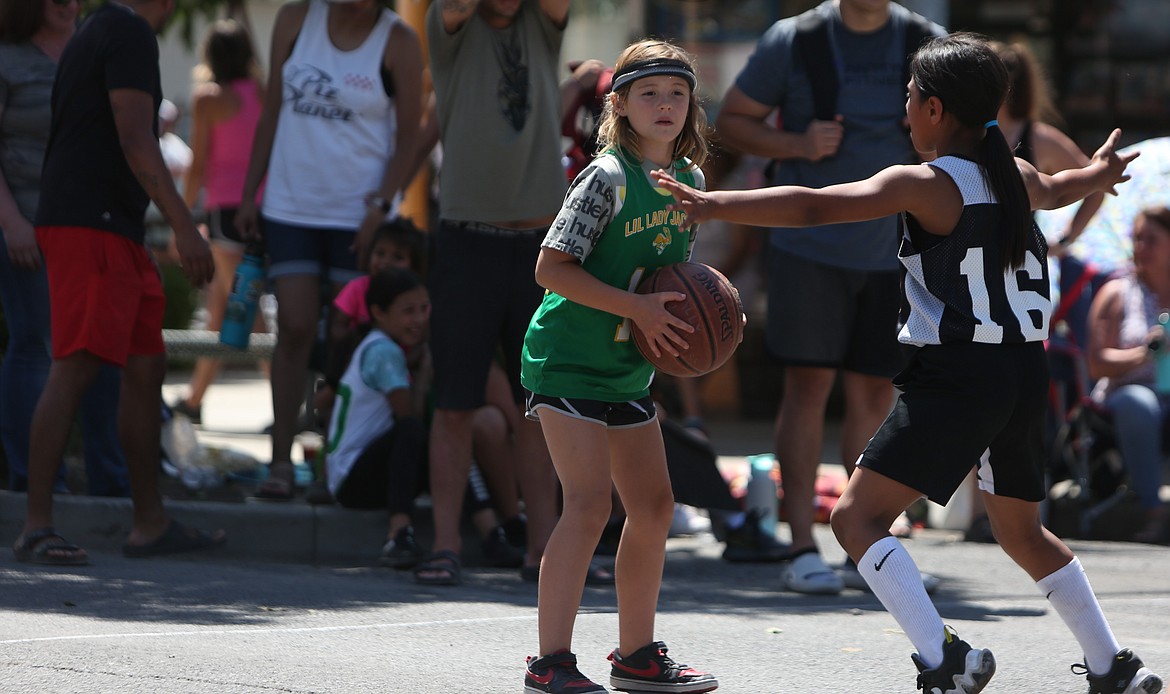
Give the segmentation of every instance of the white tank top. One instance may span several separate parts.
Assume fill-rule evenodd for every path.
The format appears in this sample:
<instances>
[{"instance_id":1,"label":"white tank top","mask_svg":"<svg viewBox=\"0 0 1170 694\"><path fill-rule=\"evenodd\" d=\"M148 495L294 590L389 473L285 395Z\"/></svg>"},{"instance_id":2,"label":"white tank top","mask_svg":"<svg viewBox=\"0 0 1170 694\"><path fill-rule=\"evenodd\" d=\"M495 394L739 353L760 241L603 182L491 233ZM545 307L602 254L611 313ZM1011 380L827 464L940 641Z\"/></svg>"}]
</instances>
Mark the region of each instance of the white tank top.
<instances>
[{"instance_id":1,"label":"white tank top","mask_svg":"<svg viewBox=\"0 0 1170 694\"><path fill-rule=\"evenodd\" d=\"M283 69L283 99L270 161L263 205L264 217L295 225L351 229L355 231L366 215L365 195L377 189L395 149L396 115L394 100L385 94L381 73L387 37L400 16L385 8L363 45L351 51L338 50L328 36L328 4L321 0L311 0L303 25ZM397 198L391 214L396 214Z\"/></svg>"}]
</instances>

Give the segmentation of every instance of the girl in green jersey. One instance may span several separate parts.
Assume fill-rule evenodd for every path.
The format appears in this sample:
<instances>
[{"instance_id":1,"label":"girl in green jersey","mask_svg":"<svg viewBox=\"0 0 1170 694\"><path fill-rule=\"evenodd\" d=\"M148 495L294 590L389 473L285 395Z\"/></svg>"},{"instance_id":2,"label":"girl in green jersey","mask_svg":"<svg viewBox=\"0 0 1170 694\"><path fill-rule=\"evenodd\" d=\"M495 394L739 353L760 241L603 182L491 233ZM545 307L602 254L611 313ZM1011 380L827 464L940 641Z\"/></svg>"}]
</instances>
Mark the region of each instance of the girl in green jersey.
<instances>
[{"instance_id":1,"label":"girl in green jersey","mask_svg":"<svg viewBox=\"0 0 1170 694\"><path fill-rule=\"evenodd\" d=\"M667 208L673 199L650 178L650 171L660 166L690 185L704 187L699 168L706 156L706 119L696 99L693 59L682 49L660 41L641 41L627 48L619 57L599 130L599 155L575 180L545 239L536 266L536 280L548 290L529 327L522 354L522 382L528 391L528 416L539 420L564 492L564 509L543 556L539 587L539 657L529 658L524 690L529 693L570 692L581 694L607 691L580 673L571 647L573 628L593 550L610 515L612 487L616 487L628 515L615 561L619 617L619 646L610 654L611 686L624 691L707 692L719 686L714 677L673 661L653 631L673 502L662 435L648 388L654 371L630 339L632 321L646 334L654 351L678 354L691 327L665 310L667 302L684 300L682 293L636 294L634 289L645 272L689 258L693 231L683 231Z\"/></svg>"}]
</instances>

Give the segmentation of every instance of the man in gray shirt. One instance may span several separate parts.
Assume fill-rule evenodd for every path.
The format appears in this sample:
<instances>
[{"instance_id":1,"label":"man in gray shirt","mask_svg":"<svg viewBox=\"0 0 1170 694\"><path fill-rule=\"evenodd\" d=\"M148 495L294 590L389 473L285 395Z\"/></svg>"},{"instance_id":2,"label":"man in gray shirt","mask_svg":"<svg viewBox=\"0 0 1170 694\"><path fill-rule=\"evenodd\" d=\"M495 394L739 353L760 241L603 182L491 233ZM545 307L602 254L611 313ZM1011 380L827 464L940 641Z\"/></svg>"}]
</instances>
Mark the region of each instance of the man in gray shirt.
<instances>
[{"instance_id":1,"label":"man in gray shirt","mask_svg":"<svg viewBox=\"0 0 1170 694\"><path fill-rule=\"evenodd\" d=\"M842 438L842 460L849 470L891 408L894 397L890 379L901 368L902 356L896 339L900 289L897 256L899 229L896 216L868 222L772 231L769 254L768 350L785 364L784 391L777 419L775 447L782 472L785 506L792 536L791 560L784 570L785 587L801 593L838 593L845 585L820 559L812 534L816 472L821 459L825 408L838 370L842 370L846 407ZM828 0L807 13L779 21L768 30L726 96L715 125L731 147L776 160L771 184L795 184L816 187L863 179L888 166L917 161L905 125L907 31L926 22L889 0ZM798 32L817 23L837 82L836 114L816 116L816 71L799 43ZM782 123L777 127L767 120L778 107ZM945 34L938 25L926 25L927 34Z\"/></svg>"},{"instance_id":2,"label":"man in gray shirt","mask_svg":"<svg viewBox=\"0 0 1170 694\"><path fill-rule=\"evenodd\" d=\"M518 413L515 437L517 469L528 522L527 576L534 576L555 519L555 476L538 424L524 420L519 375L520 351L529 320L544 294L534 279L535 262L546 230L560 207L566 187L560 148L559 52L568 17L569 0L439 0L428 9L427 31L443 154L440 193L440 224L435 237L436 255L430 278L432 302L431 341L435 371L435 409L430 442L430 474L436 533L433 555L415 571L419 583L459 583L460 517L472 452L472 415L484 402L488 369L498 350L510 379Z\"/></svg>"}]
</instances>

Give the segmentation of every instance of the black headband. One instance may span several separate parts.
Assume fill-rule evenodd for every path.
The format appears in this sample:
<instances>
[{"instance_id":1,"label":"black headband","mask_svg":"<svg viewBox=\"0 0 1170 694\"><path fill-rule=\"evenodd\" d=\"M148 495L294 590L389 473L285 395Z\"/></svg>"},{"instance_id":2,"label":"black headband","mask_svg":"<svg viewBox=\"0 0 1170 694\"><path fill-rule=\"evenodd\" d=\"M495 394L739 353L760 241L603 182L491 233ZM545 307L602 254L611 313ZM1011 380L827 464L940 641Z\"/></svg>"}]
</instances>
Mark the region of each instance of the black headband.
<instances>
[{"instance_id":1,"label":"black headband","mask_svg":"<svg viewBox=\"0 0 1170 694\"><path fill-rule=\"evenodd\" d=\"M667 75L680 77L687 81L692 91L696 88L697 80L694 72L690 65L682 60L661 58L638 61L627 65L614 73L610 91L616 91L638 79L658 75Z\"/></svg>"}]
</instances>

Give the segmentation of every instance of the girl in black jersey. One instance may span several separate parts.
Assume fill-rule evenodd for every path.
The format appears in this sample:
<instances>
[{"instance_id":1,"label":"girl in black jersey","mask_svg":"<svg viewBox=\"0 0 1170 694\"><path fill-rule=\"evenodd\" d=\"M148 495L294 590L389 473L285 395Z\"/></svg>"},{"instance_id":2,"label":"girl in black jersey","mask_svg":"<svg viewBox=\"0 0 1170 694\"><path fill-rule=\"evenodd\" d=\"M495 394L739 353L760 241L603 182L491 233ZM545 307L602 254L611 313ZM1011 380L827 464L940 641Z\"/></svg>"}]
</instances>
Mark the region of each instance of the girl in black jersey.
<instances>
[{"instance_id":1,"label":"girl in black jersey","mask_svg":"<svg viewBox=\"0 0 1170 694\"><path fill-rule=\"evenodd\" d=\"M971 468L976 467L994 534L1006 553L1032 577L1081 645L1091 693L1153 693L1162 690L1162 680L1115 640L1076 556L1041 524L1039 502L1045 497L1043 422L1048 375L1043 349L1050 313L1045 242L1031 220L1030 210L1059 208L1096 191L1112 192L1134 155L1119 157L1114 150L1121 132L1115 130L1086 166L1048 176L1013 156L994 118L1006 94L1008 78L1003 63L979 36L958 34L930 41L917 52L911 65L906 109L914 145L929 164L892 166L865 180L818 189L786 186L744 191L698 192L662 174L658 183L672 191L691 225L715 218L752 225L790 227L854 221L904 213L905 229L899 255L905 270L901 342L916 348L896 382L902 391L894 409L867 447L832 517L832 528L872 589L912 641L919 689L938 694L981 691L994 673L995 661L989 650L972 648L945 625L925 592L914 560L887 529L898 514L922 495L944 504Z\"/></svg>"}]
</instances>

